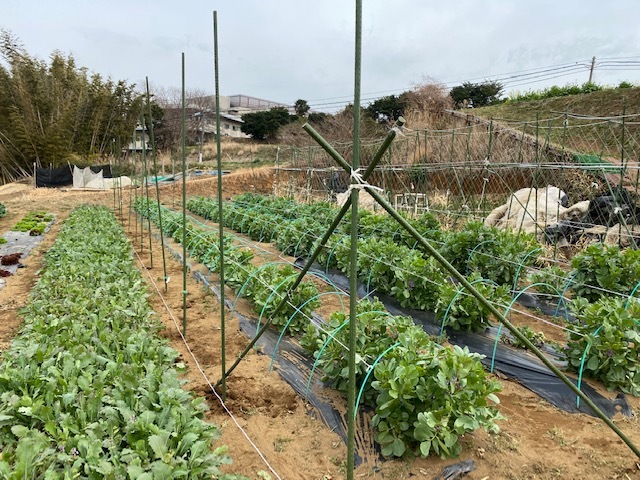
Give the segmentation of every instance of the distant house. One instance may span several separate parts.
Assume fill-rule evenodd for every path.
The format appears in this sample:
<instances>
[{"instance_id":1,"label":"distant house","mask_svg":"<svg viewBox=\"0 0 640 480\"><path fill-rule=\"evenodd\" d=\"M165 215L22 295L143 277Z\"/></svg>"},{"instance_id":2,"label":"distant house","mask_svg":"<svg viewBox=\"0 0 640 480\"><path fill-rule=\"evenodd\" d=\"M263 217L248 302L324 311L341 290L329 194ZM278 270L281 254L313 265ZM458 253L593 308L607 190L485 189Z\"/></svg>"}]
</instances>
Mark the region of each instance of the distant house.
<instances>
[{"instance_id":1,"label":"distant house","mask_svg":"<svg viewBox=\"0 0 640 480\"><path fill-rule=\"evenodd\" d=\"M220 131L221 137L244 138L248 138L250 137L241 131L241 127L244 122L242 121L241 117L234 115L224 113L220 113ZM215 138L216 131L215 116L215 112L207 112L203 117L202 125L198 122L195 127L198 135L202 133L204 141L208 141Z\"/></svg>"},{"instance_id":2,"label":"distant house","mask_svg":"<svg viewBox=\"0 0 640 480\"><path fill-rule=\"evenodd\" d=\"M144 128L138 123L135 130L134 137L131 143L129 143L127 150L131 152L131 151L140 152L144 150L150 150L150 138L146 128Z\"/></svg>"},{"instance_id":3,"label":"distant house","mask_svg":"<svg viewBox=\"0 0 640 480\"><path fill-rule=\"evenodd\" d=\"M229 136L235 138L249 138L249 136L242 132L241 129L242 124L244 123L240 116L228 114L220 114L220 120L221 136Z\"/></svg>"}]
</instances>

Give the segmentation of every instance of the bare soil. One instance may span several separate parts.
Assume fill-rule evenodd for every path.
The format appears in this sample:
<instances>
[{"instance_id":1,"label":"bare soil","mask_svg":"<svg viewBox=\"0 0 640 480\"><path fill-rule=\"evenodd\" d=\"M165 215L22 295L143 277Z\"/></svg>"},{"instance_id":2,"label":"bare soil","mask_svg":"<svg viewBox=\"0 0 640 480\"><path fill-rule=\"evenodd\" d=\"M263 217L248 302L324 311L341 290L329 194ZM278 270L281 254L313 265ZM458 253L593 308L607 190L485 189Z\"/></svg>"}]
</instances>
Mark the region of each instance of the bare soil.
<instances>
[{"instance_id":1,"label":"bare soil","mask_svg":"<svg viewBox=\"0 0 640 480\"><path fill-rule=\"evenodd\" d=\"M226 445L234 463L225 470L243 474L253 479L265 478L261 470L276 478L259 455L258 449L280 477L286 479L345 479L346 448L342 440L309 413L310 407L275 373L269 371L269 357L253 350L227 381L226 411L209 385L217 382L221 373L220 306L218 300L191 277L187 277L187 333L184 342L181 336L183 287L181 264L170 254L166 255L169 280L165 293L159 241L152 237L153 265L151 269L147 233L141 246L139 226L124 212L121 219L139 257L138 265L149 288L149 300L164 327L163 334L180 353L186 366L185 387L205 397L210 407L206 418L219 426L221 431L220 445ZM441 460L437 458L398 460L385 460L371 455L356 469L356 478L371 479L433 478L446 466L462 460L475 460L477 469L464 478L521 480L530 479L640 479L640 460L598 419L582 414L570 414L560 411L517 383L502 379L501 411L505 417L499 434L492 435L479 431L463 439L464 449L460 459ZM0 355L18 331L21 321L18 310L25 302L42 266L43 255L52 244L62 223L74 206L83 203L101 203L113 207L113 193L0 188L0 200L8 207L9 215L0 220L0 231L6 231L27 211L38 208L56 214L56 221L42 243L21 261L28 266L7 279L7 286L0 291ZM225 176L225 197L244 191L270 192L272 171L264 169ZM249 341L239 330L237 319L226 317L226 354L227 368ZM640 423L637 418L617 416L614 421L636 444L640 444ZM188 194L214 194L217 179L188 181ZM180 190L176 187L164 186L162 199L166 205L179 204ZM239 311L249 314L252 306L240 300ZM639 398L627 397L635 412L640 408ZM321 313L328 314L331 308L340 308L336 300Z\"/></svg>"}]
</instances>

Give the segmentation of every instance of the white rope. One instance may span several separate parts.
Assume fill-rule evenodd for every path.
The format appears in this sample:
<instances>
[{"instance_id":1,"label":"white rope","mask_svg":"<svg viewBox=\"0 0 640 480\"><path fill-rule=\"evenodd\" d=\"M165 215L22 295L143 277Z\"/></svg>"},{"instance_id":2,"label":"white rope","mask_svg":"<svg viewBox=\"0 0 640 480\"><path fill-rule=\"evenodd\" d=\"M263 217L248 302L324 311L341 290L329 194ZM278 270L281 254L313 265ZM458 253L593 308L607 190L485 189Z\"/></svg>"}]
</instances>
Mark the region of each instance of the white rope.
<instances>
[{"instance_id":1,"label":"white rope","mask_svg":"<svg viewBox=\"0 0 640 480\"><path fill-rule=\"evenodd\" d=\"M186 339L183 335L178 323L170 308L157 285L153 279L148 269L144 267L144 263L138 254L134 249L134 252L142 268L147 274L150 280L157 292L162 302L170 316L175 326L177 331L200 373L223 408L246 439L260 457L270 471L274 474L277 479L282 480L282 479L270 464L264 455L242 427L221 398L208 378L190 347Z\"/></svg>"},{"instance_id":2,"label":"white rope","mask_svg":"<svg viewBox=\"0 0 640 480\"><path fill-rule=\"evenodd\" d=\"M350 194L353 189L362 190L368 188L372 189L379 192L385 192L382 188L369 184L363 177L361 172L359 168L355 170L351 170L350 176L356 183L351 183L349 187L346 192Z\"/></svg>"}]
</instances>

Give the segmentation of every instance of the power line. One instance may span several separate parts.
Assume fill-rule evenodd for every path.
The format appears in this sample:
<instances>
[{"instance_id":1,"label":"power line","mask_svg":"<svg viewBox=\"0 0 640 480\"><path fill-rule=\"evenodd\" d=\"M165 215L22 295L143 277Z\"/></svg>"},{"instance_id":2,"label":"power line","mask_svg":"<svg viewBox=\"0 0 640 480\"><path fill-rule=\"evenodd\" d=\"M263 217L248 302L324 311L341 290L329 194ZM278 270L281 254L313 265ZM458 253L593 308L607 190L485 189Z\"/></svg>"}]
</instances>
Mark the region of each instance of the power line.
<instances>
[{"instance_id":1,"label":"power line","mask_svg":"<svg viewBox=\"0 0 640 480\"><path fill-rule=\"evenodd\" d=\"M447 86L455 85L480 79L489 79L502 83L506 87L511 88L538 83L582 72L590 68L591 60L581 60L573 62L498 74L475 77L464 80L443 82L442 85ZM596 70L619 71L635 71L640 70L640 60L631 60L636 58L640 59L640 56L631 56L627 57L604 57L594 65ZM336 110L350 103L350 95L331 97L323 99L313 100L308 103L310 107L321 110ZM412 88L397 89L367 93L363 95L363 102L374 101L382 97L374 95L384 93L406 91ZM323 102L323 100L333 100L337 101ZM346 99L341 101L338 99Z\"/></svg>"}]
</instances>

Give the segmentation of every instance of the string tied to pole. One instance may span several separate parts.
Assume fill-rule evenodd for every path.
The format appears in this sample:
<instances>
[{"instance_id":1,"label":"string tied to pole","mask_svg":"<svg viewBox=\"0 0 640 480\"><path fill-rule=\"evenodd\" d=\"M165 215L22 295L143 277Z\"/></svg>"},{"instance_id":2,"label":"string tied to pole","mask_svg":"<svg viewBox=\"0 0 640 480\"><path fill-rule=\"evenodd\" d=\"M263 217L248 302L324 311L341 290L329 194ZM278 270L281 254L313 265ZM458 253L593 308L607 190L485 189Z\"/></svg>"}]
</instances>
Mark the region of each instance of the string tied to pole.
<instances>
[{"instance_id":1,"label":"string tied to pole","mask_svg":"<svg viewBox=\"0 0 640 480\"><path fill-rule=\"evenodd\" d=\"M368 188L372 189L379 192L384 192L384 190L377 186L369 184L363 177L360 168L355 169L351 169L350 176L354 181L356 183L351 183L346 192L350 194L352 190L356 189L361 190Z\"/></svg>"}]
</instances>

